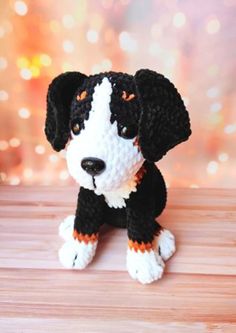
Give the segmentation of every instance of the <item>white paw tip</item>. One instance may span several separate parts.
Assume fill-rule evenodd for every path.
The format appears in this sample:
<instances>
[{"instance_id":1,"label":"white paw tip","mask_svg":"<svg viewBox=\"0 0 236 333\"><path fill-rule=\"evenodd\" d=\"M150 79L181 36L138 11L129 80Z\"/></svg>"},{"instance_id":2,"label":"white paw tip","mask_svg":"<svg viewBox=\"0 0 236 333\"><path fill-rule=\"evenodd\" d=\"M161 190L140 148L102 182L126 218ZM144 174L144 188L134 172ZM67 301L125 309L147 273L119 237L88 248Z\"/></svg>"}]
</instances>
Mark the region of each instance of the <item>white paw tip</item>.
<instances>
[{"instance_id":1,"label":"white paw tip","mask_svg":"<svg viewBox=\"0 0 236 333\"><path fill-rule=\"evenodd\" d=\"M59 229L59 236L65 240L67 241L72 239L73 237L74 222L75 216L73 215L69 215L68 217L64 219L64 221L60 224Z\"/></svg>"},{"instance_id":2,"label":"white paw tip","mask_svg":"<svg viewBox=\"0 0 236 333\"><path fill-rule=\"evenodd\" d=\"M159 236L158 237L158 245L160 250L160 254L163 259L164 260L166 261L167 260L174 254L176 250L175 243L175 238L173 234L168 230L165 229L161 231Z\"/></svg>"},{"instance_id":3,"label":"white paw tip","mask_svg":"<svg viewBox=\"0 0 236 333\"><path fill-rule=\"evenodd\" d=\"M148 284L161 278L163 274L165 264L160 256L152 250L150 251L141 252L128 249L127 254L127 269L131 277L136 280L143 284Z\"/></svg>"},{"instance_id":4,"label":"white paw tip","mask_svg":"<svg viewBox=\"0 0 236 333\"><path fill-rule=\"evenodd\" d=\"M87 244L74 239L68 241L63 245L59 251L59 259L61 263L64 267L69 268L84 269L92 260L95 254L97 245L97 242Z\"/></svg>"}]
</instances>

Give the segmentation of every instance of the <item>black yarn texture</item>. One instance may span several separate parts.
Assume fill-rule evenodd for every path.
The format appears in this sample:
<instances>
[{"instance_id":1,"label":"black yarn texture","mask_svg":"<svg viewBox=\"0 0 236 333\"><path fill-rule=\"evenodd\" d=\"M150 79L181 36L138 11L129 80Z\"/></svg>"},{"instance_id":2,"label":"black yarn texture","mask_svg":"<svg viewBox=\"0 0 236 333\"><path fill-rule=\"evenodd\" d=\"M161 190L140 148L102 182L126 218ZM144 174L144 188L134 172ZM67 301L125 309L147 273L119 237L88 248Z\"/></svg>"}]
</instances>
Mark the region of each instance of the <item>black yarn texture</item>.
<instances>
[{"instance_id":1,"label":"black yarn texture","mask_svg":"<svg viewBox=\"0 0 236 333\"><path fill-rule=\"evenodd\" d=\"M138 92L138 97L140 101L141 111L141 116L139 122L139 141L144 158L150 161L158 161L172 148L181 142L186 141L191 134L189 115L185 107L180 95L174 85L166 78L162 75L147 69L137 71L134 77Z\"/></svg>"},{"instance_id":2,"label":"black yarn texture","mask_svg":"<svg viewBox=\"0 0 236 333\"><path fill-rule=\"evenodd\" d=\"M69 139L70 135L70 129L69 125L71 114L70 109L70 105L75 92L82 83L86 77L85 75L77 72L68 72L62 74L58 76L53 80L49 86L48 90L47 99L47 112L45 128L45 133L48 140L51 144L54 150L59 151L64 148Z\"/></svg>"},{"instance_id":3,"label":"black yarn texture","mask_svg":"<svg viewBox=\"0 0 236 333\"><path fill-rule=\"evenodd\" d=\"M56 151L64 149L70 137L71 128L77 122L81 131L86 130L84 121L88 119L91 111L93 94L96 85L101 83L106 76L112 85L112 91L110 104L111 116L111 123L117 122L118 133L121 137L125 126L137 138L140 150L145 159L144 165L146 172L137 188L137 192L131 192L130 197L126 201L126 207L121 209L109 208L103 195L98 196L92 190L88 190L81 187L78 198L75 222L75 229L79 232L90 235L98 232L101 225L105 223L120 227L127 227L128 235L131 240L141 242L151 242L156 234L160 231L161 227L155 220L161 213L165 207L167 194L164 180L160 172L153 162L160 160L168 151L178 144L187 140L191 133L189 116L180 95L174 85L162 75L147 69L140 69L134 76L124 73L108 72L90 76L77 72L68 72L60 75L53 80L48 89L47 100L47 112L45 129L46 137ZM127 102L122 97L125 91L126 96L135 95ZM77 97L86 90L86 97L79 101Z\"/></svg>"}]
</instances>

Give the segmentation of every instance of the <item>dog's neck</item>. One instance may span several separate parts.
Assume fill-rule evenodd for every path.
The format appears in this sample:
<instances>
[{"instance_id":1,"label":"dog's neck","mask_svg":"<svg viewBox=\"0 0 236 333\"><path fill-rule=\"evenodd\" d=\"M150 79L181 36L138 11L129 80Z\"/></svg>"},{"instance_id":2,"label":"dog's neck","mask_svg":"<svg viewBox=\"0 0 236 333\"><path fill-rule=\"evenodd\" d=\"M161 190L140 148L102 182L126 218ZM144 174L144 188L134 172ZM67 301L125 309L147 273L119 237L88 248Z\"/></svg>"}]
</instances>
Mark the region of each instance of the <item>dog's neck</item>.
<instances>
[{"instance_id":1,"label":"dog's neck","mask_svg":"<svg viewBox=\"0 0 236 333\"><path fill-rule=\"evenodd\" d=\"M137 187L141 182L144 175L146 171L144 166L142 166L134 176L132 179L131 179L121 187L113 191L106 192L100 191L96 189L93 191L98 195L104 195L106 203L107 203L109 207L114 208L122 208L126 206L125 199L128 199L131 193L131 192L135 192L137 191Z\"/></svg>"}]
</instances>

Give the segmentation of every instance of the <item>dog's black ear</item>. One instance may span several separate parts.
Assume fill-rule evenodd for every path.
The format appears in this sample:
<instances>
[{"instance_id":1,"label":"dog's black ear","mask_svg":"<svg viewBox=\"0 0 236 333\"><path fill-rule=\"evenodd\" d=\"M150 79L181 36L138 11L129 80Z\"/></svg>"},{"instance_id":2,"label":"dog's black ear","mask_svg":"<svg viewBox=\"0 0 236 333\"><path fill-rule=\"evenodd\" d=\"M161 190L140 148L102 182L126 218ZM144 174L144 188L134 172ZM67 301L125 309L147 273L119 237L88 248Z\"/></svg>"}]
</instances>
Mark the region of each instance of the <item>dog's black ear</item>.
<instances>
[{"instance_id":1,"label":"dog's black ear","mask_svg":"<svg viewBox=\"0 0 236 333\"><path fill-rule=\"evenodd\" d=\"M144 158L150 161L157 161L163 157L167 152L169 150L181 142L187 140L191 133L189 116L179 93L172 83L162 75L147 69L141 69L135 73L134 79L141 108L141 114L139 124L139 144Z\"/></svg>"},{"instance_id":2,"label":"dog's black ear","mask_svg":"<svg viewBox=\"0 0 236 333\"><path fill-rule=\"evenodd\" d=\"M53 80L49 86L48 90L47 99L47 113L45 127L45 133L48 140L56 151L59 151L64 148L69 138L70 134L69 122L70 118L70 108L73 96L86 77L87 76L78 72L67 72L58 76Z\"/></svg>"}]
</instances>

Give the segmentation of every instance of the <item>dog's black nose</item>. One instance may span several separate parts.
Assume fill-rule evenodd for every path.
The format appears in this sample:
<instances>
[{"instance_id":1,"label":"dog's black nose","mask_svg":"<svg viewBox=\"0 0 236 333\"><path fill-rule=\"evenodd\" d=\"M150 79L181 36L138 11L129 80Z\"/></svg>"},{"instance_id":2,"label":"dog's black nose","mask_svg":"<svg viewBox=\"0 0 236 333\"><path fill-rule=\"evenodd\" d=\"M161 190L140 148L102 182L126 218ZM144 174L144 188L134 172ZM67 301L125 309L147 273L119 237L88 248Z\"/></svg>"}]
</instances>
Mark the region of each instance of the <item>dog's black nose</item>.
<instances>
[{"instance_id":1,"label":"dog's black nose","mask_svg":"<svg viewBox=\"0 0 236 333\"><path fill-rule=\"evenodd\" d=\"M84 158L81 163L81 166L86 172L92 176L95 176L100 174L104 171L106 166L104 161L100 159L92 157L87 157L89 158Z\"/></svg>"}]
</instances>

